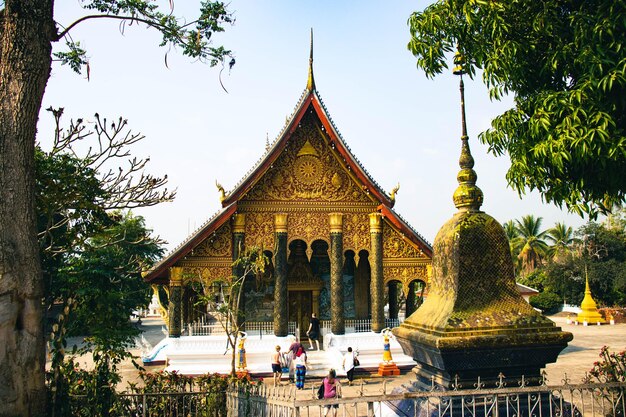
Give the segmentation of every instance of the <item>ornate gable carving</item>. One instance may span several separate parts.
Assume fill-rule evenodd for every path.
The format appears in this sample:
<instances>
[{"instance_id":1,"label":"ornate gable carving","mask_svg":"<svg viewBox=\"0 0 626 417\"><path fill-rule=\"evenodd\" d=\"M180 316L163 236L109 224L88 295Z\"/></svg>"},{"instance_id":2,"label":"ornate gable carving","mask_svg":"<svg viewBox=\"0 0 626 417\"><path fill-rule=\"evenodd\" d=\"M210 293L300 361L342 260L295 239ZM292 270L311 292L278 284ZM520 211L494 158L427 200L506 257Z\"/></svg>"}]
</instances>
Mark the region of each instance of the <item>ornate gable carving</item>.
<instances>
[{"instance_id":1,"label":"ornate gable carving","mask_svg":"<svg viewBox=\"0 0 626 417\"><path fill-rule=\"evenodd\" d=\"M230 257L231 255L232 235L230 222L227 221L215 231L215 233L208 237L197 246L193 250L189 257Z\"/></svg>"},{"instance_id":2,"label":"ornate gable carving","mask_svg":"<svg viewBox=\"0 0 626 417\"><path fill-rule=\"evenodd\" d=\"M387 223L386 222L383 231L383 258L418 258L425 257L424 253L418 249L417 249L403 236Z\"/></svg>"},{"instance_id":3,"label":"ornate gable carving","mask_svg":"<svg viewBox=\"0 0 626 417\"><path fill-rule=\"evenodd\" d=\"M242 199L242 201L279 201L328 202L352 202L371 203L372 199L359 186L333 154L333 150L328 144L317 126L317 115L309 112L302 120L299 126L293 134L286 147L273 165Z\"/></svg>"}]
</instances>

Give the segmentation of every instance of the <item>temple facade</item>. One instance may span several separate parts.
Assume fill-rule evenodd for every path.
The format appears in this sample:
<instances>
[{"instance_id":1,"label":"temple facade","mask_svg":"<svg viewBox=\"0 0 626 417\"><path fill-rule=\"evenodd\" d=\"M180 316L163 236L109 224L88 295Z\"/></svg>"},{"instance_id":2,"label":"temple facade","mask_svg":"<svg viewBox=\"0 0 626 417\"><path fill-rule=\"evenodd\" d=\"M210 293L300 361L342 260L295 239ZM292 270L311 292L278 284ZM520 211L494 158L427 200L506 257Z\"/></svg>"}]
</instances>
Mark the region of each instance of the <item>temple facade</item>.
<instances>
[{"instance_id":1,"label":"temple facade","mask_svg":"<svg viewBox=\"0 0 626 417\"><path fill-rule=\"evenodd\" d=\"M369 320L372 331L379 332L385 327L385 319L411 314L417 306L417 300L430 275L432 247L393 210L397 188L388 194L379 186L354 156L339 133L321 99L314 82L311 50L307 87L274 143L268 145L261 159L229 193L220 188L222 208L218 213L144 275L146 282L166 287L169 297L168 316L170 337L178 337L185 325L206 313L193 308L198 292L191 283L200 281L202 288L211 288L212 283L237 274L232 265L246 247L262 247L270 263L262 277L251 277L246 282L241 308L247 321L272 322L275 336L286 336L292 323L303 334L314 312L322 321L330 321L330 330L335 334L344 334L347 320Z\"/></svg>"}]
</instances>

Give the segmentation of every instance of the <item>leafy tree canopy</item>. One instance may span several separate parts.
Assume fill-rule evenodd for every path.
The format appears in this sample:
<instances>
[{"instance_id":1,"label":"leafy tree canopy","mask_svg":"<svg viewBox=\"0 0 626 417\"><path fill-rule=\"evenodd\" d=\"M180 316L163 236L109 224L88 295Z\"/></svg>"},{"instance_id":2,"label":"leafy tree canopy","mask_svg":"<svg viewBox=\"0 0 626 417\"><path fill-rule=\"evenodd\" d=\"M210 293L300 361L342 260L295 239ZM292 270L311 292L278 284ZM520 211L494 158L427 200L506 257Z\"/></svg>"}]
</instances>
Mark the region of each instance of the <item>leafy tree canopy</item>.
<instances>
[{"instance_id":1,"label":"leafy tree canopy","mask_svg":"<svg viewBox=\"0 0 626 417\"><path fill-rule=\"evenodd\" d=\"M626 194L626 52L624 46L626 27L626 3L611 0L515 1L504 2L480 0L440 0L423 11L412 14L409 21L411 36L408 48L417 57L417 66L431 78L447 69L447 54L458 48L463 58L465 72L472 78L480 71L493 99L499 99L506 94L514 94L515 107L493 119L491 128L480 135L480 140L489 145L490 152L497 156L508 154L512 163L507 175L508 183L521 194L528 190L538 190L545 200L579 214L588 213L592 219L624 201Z\"/></svg>"},{"instance_id":2,"label":"leafy tree canopy","mask_svg":"<svg viewBox=\"0 0 626 417\"><path fill-rule=\"evenodd\" d=\"M222 46L216 47L212 46L212 37L214 33L224 32L224 24L234 24L234 18L223 2L201 1L198 16L193 20L187 21L173 14L174 6L174 0L169 0L169 10L165 10L156 2L148 0L80 0L80 4L88 13L66 26L57 21L59 29L54 41L65 39L67 50L53 54L56 59L69 66L75 71L80 73L85 68L89 77L89 65L87 57L87 51L81 47L80 41L76 41L71 37L70 32L74 27L88 20L107 18L121 21L120 28L122 32L132 24L140 24L159 31L162 35L160 46L172 46L177 47L181 50L183 55L205 61L214 66L230 57L230 66L234 65L234 59L231 51L226 49Z\"/></svg>"}]
</instances>

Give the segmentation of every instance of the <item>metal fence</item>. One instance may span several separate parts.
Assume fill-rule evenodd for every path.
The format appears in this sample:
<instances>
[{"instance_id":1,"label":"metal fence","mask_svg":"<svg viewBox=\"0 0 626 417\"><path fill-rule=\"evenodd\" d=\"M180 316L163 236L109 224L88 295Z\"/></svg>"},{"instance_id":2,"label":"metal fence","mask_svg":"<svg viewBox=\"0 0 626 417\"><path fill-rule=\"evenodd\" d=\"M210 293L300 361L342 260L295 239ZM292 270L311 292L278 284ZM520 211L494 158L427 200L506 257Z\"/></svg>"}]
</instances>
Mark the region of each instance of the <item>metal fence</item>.
<instances>
[{"instance_id":1,"label":"metal fence","mask_svg":"<svg viewBox=\"0 0 626 417\"><path fill-rule=\"evenodd\" d=\"M199 336L222 335L226 333L223 326L219 323L194 322L188 324L184 329L183 334L187 336ZM243 326L242 330L246 332L248 336L257 336L261 337L265 335L274 335L273 322L246 322ZM296 322L288 322L288 331L291 335L296 333Z\"/></svg>"},{"instance_id":2,"label":"metal fence","mask_svg":"<svg viewBox=\"0 0 626 417\"><path fill-rule=\"evenodd\" d=\"M371 323L371 319L345 319L345 329L347 333L361 333L368 332L372 331ZM397 318L393 319L389 318L385 318L385 326L390 328L397 327L404 321ZM324 320L320 322L324 334L331 331L331 320Z\"/></svg>"},{"instance_id":3,"label":"metal fence","mask_svg":"<svg viewBox=\"0 0 626 417\"><path fill-rule=\"evenodd\" d=\"M241 416L278 417L324 416L328 408L337 406L338 416L357 416L474 417L621 417L626 415L625 401L626 383L567 384L558 386L526 386L482 388L478 382L478 388L450 390L433 389L426 391L395 393L385 393L385 383L382 390L375 394L365 393L362 385L355 396L322 400L316 398L317 384L307 393L297 393L293 386L242 385L229 387L228 391L121 394L115 395L107 414L113 416L152 417L198 417L202 416L229 417ZM93 405L90 398L77 396L73 398L72 416L100 415L103 411Z\"/></svg>"},{"instance_id":4,"label":"metal fence","mask_svg":"<svg viewBox=\"0 0 626 417\"><path fill-rule=\"evenodd\" d=\"M501 387L489 389L439 390L371 395L362 395L354 397L318 400L313 391L310 399L296 399L291 391L258 387L252 391L240 392L234 388L227 393L227 408L229 417L248 415L262 417L321 416L326 415L327 408L338 406L338 416L372 416L467 417L603 417L611 416L624 417L626 411L624 397L626 383L605 383L603 384L585 384L554 386L543 385L534 387L518 386L513 388Z\"/></svg>"}]
</instances>

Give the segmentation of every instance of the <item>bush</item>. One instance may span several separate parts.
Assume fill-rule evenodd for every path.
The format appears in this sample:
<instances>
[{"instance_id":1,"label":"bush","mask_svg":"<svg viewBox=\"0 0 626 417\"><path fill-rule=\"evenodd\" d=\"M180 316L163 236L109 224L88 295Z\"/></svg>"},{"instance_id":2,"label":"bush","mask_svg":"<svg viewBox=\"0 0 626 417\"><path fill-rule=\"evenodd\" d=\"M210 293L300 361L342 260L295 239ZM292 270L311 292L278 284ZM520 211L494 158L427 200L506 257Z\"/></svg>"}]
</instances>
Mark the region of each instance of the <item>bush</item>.
<instances>
[{"instance_id":1,"label":"bush","mask_svg":"<svg viewBox=\"0 0 626 417\"><path fill-rule=\"evenodd\" d=\"M562 300L560 296L554 293L545 291L535 296L530 297L530 304L535 308L539 309L543 312L547 314L556 312L562 304Z\"/></svg>"}]
</instances>

